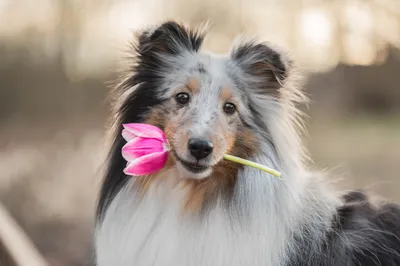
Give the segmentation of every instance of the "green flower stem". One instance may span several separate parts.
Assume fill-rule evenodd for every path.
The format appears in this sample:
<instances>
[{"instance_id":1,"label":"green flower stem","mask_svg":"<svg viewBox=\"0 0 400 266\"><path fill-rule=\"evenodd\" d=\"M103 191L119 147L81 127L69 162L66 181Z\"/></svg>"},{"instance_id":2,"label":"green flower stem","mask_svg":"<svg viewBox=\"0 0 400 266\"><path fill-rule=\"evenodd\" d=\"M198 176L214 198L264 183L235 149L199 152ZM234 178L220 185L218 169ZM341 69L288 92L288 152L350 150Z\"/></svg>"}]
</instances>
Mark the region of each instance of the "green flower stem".
<instances>
[{"instance_id":1,"label":"green flower stem","mask_svg":"<svg viewBox=\"0 0 400 266\"><path fill-rule=\"evenodd\" d=\"M234 156L226 154L223 155L224 159L234 162L249 166L255 168L273 175L279 178L281 178L281 173L278 171L265 166L251 161L247 160Z\"/></svg>"}]
</instances>

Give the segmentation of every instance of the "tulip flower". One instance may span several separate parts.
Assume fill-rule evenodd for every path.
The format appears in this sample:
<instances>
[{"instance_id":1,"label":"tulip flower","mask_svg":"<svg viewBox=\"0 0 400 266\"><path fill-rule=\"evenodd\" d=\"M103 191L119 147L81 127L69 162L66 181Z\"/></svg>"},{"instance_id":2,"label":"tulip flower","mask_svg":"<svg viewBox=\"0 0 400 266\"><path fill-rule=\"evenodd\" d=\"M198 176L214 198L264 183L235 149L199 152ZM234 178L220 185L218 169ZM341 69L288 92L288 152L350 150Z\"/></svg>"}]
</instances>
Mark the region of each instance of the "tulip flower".
<instances>
[{"instance_id":1,"label":"tulip flower","mask_svg":"<svg viewBox=\"0 0 400 266\"><path fill-rule=\"evenodd\" d=\"M160 171L165 165L168 158L168 143L163 131L156 127L148 124L130 123L132 124L124 124L123 127L122 136L127 142L122 149L122 156L127 161L127 165L124 171L125 174L135 176L142 176L151 174Z\"/></svg>"},{"instance_id":2,"label":"tulip flower","mask_svg":"<svg viewBox=\"0 0 400 266\"><path fill-rule=\"evenodd\" d=\"M127 142L122 149L122 156L127 161L127 165L124 171L125 174L135 176L142 176L151 174L160 171L165 165L168 158L169 146L165 135L163 131L157 127L148 124L134 123L129 124L124 124L123 127L122 136ZM231 161L252 167L271 174L280 178L281 173L275 170L254 162L230 155L224 154L223 159Z\"/></svg>"}]
</instances>

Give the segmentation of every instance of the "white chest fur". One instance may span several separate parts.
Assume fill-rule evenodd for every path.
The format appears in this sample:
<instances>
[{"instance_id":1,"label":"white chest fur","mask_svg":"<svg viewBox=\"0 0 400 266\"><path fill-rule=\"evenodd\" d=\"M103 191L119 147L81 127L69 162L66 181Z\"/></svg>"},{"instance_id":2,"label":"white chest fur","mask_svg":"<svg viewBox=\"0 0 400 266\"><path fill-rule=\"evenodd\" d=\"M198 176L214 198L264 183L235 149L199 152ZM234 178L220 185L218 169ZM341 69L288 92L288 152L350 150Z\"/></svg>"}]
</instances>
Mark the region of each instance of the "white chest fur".
<instances>
[{"instance_id":1,"label":"white chest fur","mask_svg":"<svg viewBox=\"0 0 400 266\"><path fill-rule=\"evenodd\" d=\"M97 266L108 266L112 265L125 266L171 265L178 266L203 266L228 265L232 266L253 265L281 265L284 245L287 241L289 232L287 221L292 220L276 215L283 210L264 201L264 206L259 205L253 196L248 194L252 210L232 213L220 204L213 208L201 219L182 213L182 199L185 195L185 189L177 187L173 188L163 185L150 188L145 197L139 200L130 182L116 197L108 209L101 225L97 230L96 239ZM263 192L273 192L269 190Z\"/></svg>"}]
</instances>

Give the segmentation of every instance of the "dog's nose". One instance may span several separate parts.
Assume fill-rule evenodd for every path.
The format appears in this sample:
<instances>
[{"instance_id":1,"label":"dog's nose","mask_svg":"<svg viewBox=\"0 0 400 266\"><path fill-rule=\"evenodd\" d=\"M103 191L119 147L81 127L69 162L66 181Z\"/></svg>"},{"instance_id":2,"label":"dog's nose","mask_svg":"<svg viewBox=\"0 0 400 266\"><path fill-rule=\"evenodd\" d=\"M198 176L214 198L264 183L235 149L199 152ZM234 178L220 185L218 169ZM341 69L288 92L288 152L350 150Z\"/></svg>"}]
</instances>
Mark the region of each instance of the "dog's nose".
<instances>
[{"instance_id":1,"label":"dog's nose","mask_svg":"<svg viewBox=\"0 0 400 266\"><path fill-rule=\"evenodd\" d=\"M211 142L201 139L190 139L188 145L189 150L192 156L198 160L203 159L210 155L212 153L213 149L213 145Z\"/></svg>"}]
</instances>

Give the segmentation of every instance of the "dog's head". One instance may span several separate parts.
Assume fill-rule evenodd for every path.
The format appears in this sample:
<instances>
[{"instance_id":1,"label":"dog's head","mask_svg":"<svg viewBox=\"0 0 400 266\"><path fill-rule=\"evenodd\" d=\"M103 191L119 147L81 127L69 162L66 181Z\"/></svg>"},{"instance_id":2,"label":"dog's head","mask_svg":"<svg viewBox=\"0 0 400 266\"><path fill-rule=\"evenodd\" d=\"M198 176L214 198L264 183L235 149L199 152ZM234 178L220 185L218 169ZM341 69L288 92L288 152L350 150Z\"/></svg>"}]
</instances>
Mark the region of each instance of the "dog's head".
<instances>
[{"instance_id":1,"label":"dog's head","mask_svg":"<svg viewBox=\"0 0 400 266\"><path fill-rule=\"evenodd\" d=\"M127 96L122 108L125 122L133 122L138 120L160 127L166 134L172 149L171 156L182 177L192 179L203 179L212 175L223 163L223 157L225 153L247 158L257 151L261 136L268 134L262 118L264 106L279 102L280 90L289 72L290 62L278 52L267 45L253 41L239 44L226 56L217 56L199 52L204 36L201 32L192 31L174 22L168 22L154 29L142 32L135 47L136 59L133 72L125 82L125 88L136 87Z\"/></svg>"}]
</instances>

